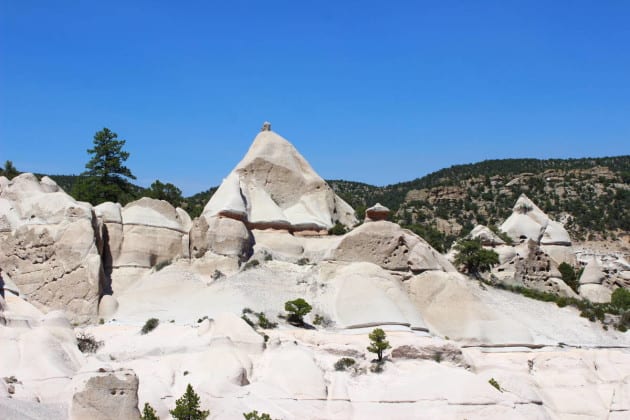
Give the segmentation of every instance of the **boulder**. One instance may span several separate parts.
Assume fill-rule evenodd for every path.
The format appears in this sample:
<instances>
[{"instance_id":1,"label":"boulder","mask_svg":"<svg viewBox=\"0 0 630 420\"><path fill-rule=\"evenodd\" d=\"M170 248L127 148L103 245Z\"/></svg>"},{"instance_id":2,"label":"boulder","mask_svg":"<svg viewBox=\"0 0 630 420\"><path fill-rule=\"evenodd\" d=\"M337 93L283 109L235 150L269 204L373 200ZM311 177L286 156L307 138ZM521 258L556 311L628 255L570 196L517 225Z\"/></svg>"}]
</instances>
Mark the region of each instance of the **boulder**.
<instances>
[{"instance_id":1,"label":"boulder","mask_svg":"<svg viewBox=\"0 0 630 420\"><path fill-rule=\"evenodd\" d=\"M87 380L82 389L75 393L72 399L70 414L70 420L81 420L85 419L98 420L140 419L140 412L138 408L138 378L133 371L128 370L113 372L108 372L91 377Z\"/></svg>"},{"instance_id":2,"label":"boulder","mask_svg":"<svg viewBox=\"0 0 630 420\"><path fill-rule=\"evenodd\" d=\"M0 231L0 265L23 295L43 310L60 309L67 311L73 322L81 323L95 320L100 292L104 279L101 261L97 244L101 240L90 204L77 202L47 178L40 182L33 174L25 173L4 184L0 193L0 217L3 227Z\"/></svg>"},{"instance_id":3,"label":"boulder","mask_svg":"<svg viewBox=\"0 0 630 420\"><path fill-rule=\"evenodd\" d=\"M387 271L372 263L360 262L347 264L337 264L322 268L321 279L327 285L327 294L334 300L330 306L334 309L334 317L339 326L347 328L354 328L393 324L409 326L415 330L428 331L423 319L410 300L400 280L395 278Z\"/></svg>"},{"instance_id":4,"label":"boulder","mask_svg":"<svg viewBox=\"0 0 630 420\"><path fill-rule=\"evenodd\" d=\"M185 257L189 256L188 235L191 224L189 216L184 211L179 211L166 201L144 197L126 205L122 210L121 214L123 230L123 239L118 258L113 258L113 268L124 267L124 266L150 268L158 264L180 257Z\"/></svg>"},{"instance_id":5,"label":"boulder","mask_svg":"<svg viewBox=\"0 0 630 420\"><path fill-rule=\"evenodd\" d=\"M384 206L377 202L375 205L367 209L366 210L366 217L365 222L373 221L386 220L390 213L390 209Z\"/></svg>"},{"instance_id":6,"label":"boulder","mask_svg":"<svg viewBox=\"0 0 630 420\"><path fill-rule=\"evenodd\" d=\"M241 261L247 260L251 255L253 251L253 237L243 222L229 217L218 216L210 217L205 214L194 220L190 234L190 254L195 258L201 258L209 251L215 254L231 257L236 257Z\"/></svg>"},{"instance_id":7,"label":"boulder","mask_svg":"<svg viewBox=\"0 0 630 420\"><path fill-rule=\"evenodd\" d=\"M477 225L469 234L471 238L475 239L479 239L484 246L492 246L505 245L505 241L502 239L489 228L485 226L481 225Z\"/></svg>"},{"instance_id":8,"label":"boulder","mask_svg":"<svg viewBox=\"0 0 630 420\"><path fill-rule=\"evenodd\" d=\"M611 301L612 291L611 289L603 285L599 284L594 284L591 283L587 284L581 284L579 288L579 294L584 298L592 302L597 303L608 303Z\"/></svg>"},{"instance_id":9,"label":"boulder","mask_svg":"<svg viewBox=\"0 0 630 420\"><path fill-rule=\"evenodd\" d=\"M385 221L378 221L370 223L366 223L346 234L333 252L331 258L338 261L357 262L362 261L374 263L388 270L420 272L428 270L455 271L451 263L424 240L410 231L402 228L397 224Z\"/></svg>"},{"instance_id":10,"label":"boulder","mask_svg":"<svg viewBox=\"0 0 630 420\"><path fill-rule=\"evenodd\" d=\"M275 229L295 231L310 231L324 233L337 222L347 226L353 226L357 222L353 209L335 194L328 184L317 174L291 143L269 129L259 133L245 156L232 172L226 177L206 206L203 213L207 218L222 216L245 222L249 229Z\"/></svg>"}]
</instances>

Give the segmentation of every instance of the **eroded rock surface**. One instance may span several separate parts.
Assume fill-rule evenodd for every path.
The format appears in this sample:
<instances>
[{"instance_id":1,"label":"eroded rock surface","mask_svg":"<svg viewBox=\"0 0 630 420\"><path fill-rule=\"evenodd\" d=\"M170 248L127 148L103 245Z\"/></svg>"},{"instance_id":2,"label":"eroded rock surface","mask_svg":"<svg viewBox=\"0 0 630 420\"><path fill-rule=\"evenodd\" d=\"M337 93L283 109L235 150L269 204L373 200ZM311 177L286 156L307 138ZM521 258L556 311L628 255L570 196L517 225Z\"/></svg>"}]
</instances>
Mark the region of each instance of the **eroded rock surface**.
<instances>
[{"instance_id":1,"label":"eroded rock surface","mask_svg":"<svg viewBox=\"0 0 630 420\"><path fill-rule=\"evenodd\" d=\"M3 222L0 231L0 267L7 272L22 294L43 310L60 309L67 311L72 320L80 323L95 320L97 313L97 304L104 281L101 259L97 245L100 239L90 204L78 202L57 187L52 179L44 178L40 183L34 175L26 173L4 183L0 192L0 217Z\"/></svg>"}]
</instances>

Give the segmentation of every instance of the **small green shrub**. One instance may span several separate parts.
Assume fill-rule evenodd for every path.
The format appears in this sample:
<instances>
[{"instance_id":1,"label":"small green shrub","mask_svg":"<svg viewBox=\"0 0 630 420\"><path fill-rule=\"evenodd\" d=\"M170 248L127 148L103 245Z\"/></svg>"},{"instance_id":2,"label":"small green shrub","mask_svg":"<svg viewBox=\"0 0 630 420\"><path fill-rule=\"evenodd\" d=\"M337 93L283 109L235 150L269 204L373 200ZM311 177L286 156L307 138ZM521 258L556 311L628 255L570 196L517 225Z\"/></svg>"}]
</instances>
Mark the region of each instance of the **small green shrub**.
<instances>
[{"instance_id":1,"label":"small green shrub","mask_svg":"<svg viewBox=\"0 0 630 420\"><path fill-rule=\"evenodd\" d=\"M270 415L266 413L260 413L260 414L255 410L248 413L243 413L244 418L247 420L272 420Z\"/></svg>"},{"instance_id":2,"label":"small green shrub","mask_svg":"<svg viewBox=\"0 0 630 420\"><path fill-rule=\"evenodd\" d=\"M268 319L263 312L259 312L257 315L258 321L258 325L260 328L267 329L273 329L277 327L277 323L272 322L268 320Z\"/></svg>"},{"instance_id":3,"label":"small green shrub","mask_svg":"<svg viewBox=\"0 0 630 420\"><path fill-rule=\"evenodd\" d=\"M285 302L285 311L289 312L288 321L295 325L304 325L303 317L312 310L312 306L302 298L299 298L294 300Z\"/></svg>"},{"instance_id":4,"label":"small green shrub","mask_svg":"<svg viewBox=\"0 0 630 420\"><path fill-rule=\"evenodd\" d=\"M503 392L498 382L493 378L492 378L488 381L490 385L491 385L501 392Z\"/></svg>"},{"instance_id":5,"label":"small green shrub","mask_svg":"<svg viewBox=\"0 0 630 420\"><path fill-rule=\"evenodd\" d=\"M300 258L297 262L297 265L304 266L302 265L306 265L310 263L310 260L308 258L302 257L304 258Z\"/></svg>"},{"instance_id":6,"label":"small green shrub","mask_svg":"<svg viewBox=\"0 0 630 420\"><path fill-rule=\"evenodd\" d=\"M384 366L385 362L383 361L378 361L380 362L372 363L370 367L370 371L373 373L377 373L378 374L383 372L384 370Z\"/></svg>"},{"instance_id":7,"label":"small green shrub","mask_svg":"<svg viewBox=\"0 0 630 420\"><path fill-rule=\"evenodd\" d=\"M440 351L436 351L433 355L433 360L438 363L441 363L442 359L442 352Z\"/></svg>"},{"instance_id":8,"label":"small green shrub","mask_svg":"<svg viewBox=\"0 0 630 420\"><path fill-rule=\"evenodd\" d=\"M244 313L241 317L245 322L253 328L255 328L255 323L249 319L249 317L245 314Z\"/></svg>"},{"instance_id":9,"label":"small green shrub","mask_svg":"<svg viewBox=\"0 0 630 420\"><path fill-rule=\"evenodd\" d=\"M265 253L264 260L265 261L269 261L273 260L273 258L271 254L267 253Z\"/></svg>"},{"instance_id":10,"label":"small green shrub","mask_svg":"<svg viewBox=\"0 0 630 420\"><path fill-rule=\"evenodd\" d=\"M335 362L334 367L336 371L344 371L348 368L356 364L356 361L352 358L346 357L344 357Z\"/></svg>"},{"instance_id":11,"label":"small green shrub","mask_svg":"<svg viewBox=\"0 0 630 420\"><path fill-rule=\"evenodd\" d=\"M145 323L141 330L141 334L145 335L154 330L159 324L159 320L156 318L149 318Z\"/></svg>"},{"instance_id":12,"label":"small green shrub","mask_svg":"<svg viewBox=\"0 0 630 420\"><path fill-rule=\"evenodd\" d=\"M316 325L324 327L328 327L332 325L333 321L324 315L316 314L313 319L313 324Z\"/></svg>"},{"instance_id":13,"label":"small green shrub","mask_svg":"<svg viewBox=\"0 0 630 420\"><path fill-rule=\"evenodd\" d=\"M88 333L81 332L76 335L77 345L78 349L83 353L94 353L103 345L103 341L97 341L94 336Z\"/></svg>"},{"instance_id":14,"label":"small green shrub","mask_svg":"<svg viewBox=\"0 0 630 420\"><path fill-rule=\"evenodd\" d=\"M157 263L154 267L154 268L156 272L161 270L166 267L172 264L172 262L171 260L167 260Z\"/></svg>"},{"instance_id":15,"label":"small green shrub","mask_svg":"<svg viewBox=\"0 0 630 420\"><path fill-rule=\"evenodd\" d=\"M260 262L258 260L254 259L249 261L243 266L243 271L255 268L259 266L260 264Z\"/></svg>"},{"instance_id":16,"label":"small green shrub","mask_svg":"<svg viewBox=\"0 0 630 420\"><path fill-rule=\"evenodd\" d=\"M338 222L336 222L334 226L328 230L329 235L343 235L348 232L347 231L346 227L342 224Z\"/></svg>"},{"instance_id":17,"label":"small green shrub","mask_svg":"<svg viewBox=\"0 0 630 420\"><path fill-rule=\"evenodd\" d=\"M105 323L105 320L102 318L99 319L99 324L102 325Z\"/></svg>"},{"instance_id":18,"label":"small green shrub","mask_svg":"<svg viewBox=\"0 0 630 420\"><path fill-rule=\"evenodd\" d=\"M630 290L620 287L613 291L611 298L611 305L618 309L620 312L630 310Z\"/></svg>"}]
</instances>

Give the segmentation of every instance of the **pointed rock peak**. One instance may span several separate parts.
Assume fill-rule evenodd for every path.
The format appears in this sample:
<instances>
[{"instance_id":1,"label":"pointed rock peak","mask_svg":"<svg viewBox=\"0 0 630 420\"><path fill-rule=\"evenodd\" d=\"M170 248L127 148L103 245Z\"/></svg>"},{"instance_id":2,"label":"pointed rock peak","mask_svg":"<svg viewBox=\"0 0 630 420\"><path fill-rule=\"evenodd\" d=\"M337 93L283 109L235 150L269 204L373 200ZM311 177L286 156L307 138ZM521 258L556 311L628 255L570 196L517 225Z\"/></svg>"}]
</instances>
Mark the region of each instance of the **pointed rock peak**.
<instances>
[{"instance_id":1,"label":"pointed rock peak","mask_svg":"<svg viewBox=\"0 0 630 420\"><path fill-rule=\"evenodd\" d=\"M272 228L293 231L315 231L323 233L337 222L347 226L353 226L357 221L353 209L333 192L328 184L323 180L290 142L271 130L270 124L265 123L242 160L226 178L206 206L203 213L204 217L222 216L240 220L253 229L261 229Z\"/></svg>"},{"instance_id":2,"label":"pointed rock peak","mask_svg":"<svg viewBox=\"0 0 630 420\"><path fill-rule=\"evenodd\" d=\"M553 221L524 194L521 194L516 203L511 214L500 227L500 230L507 233L514 241L529 239L543 245L571 245L571 239L561 223Z\"/></svg>"},{"instance_id":3,"label":"pointed rock peak","mask_svg":"<svg viewBox=\"0 0 630 420\"><path fill-rule=\"evenodd\" d=\"M514 207L513 206L513 211L522 214L526 214L534 210L538 210L538 211L542 212L523 192L517 200Z\"/></svg>"},{"instance_id":4,"label":"pointed rock peak","mask_svg":"<svg viewBox=\"0 0 630 420\"><path fill-rule=\"evenodd\" d=\"M585 267L579 280L580 284L601 284L605 280L606 276L598 260L593 256L590 260Z\"/></svg>"}]
</instances>

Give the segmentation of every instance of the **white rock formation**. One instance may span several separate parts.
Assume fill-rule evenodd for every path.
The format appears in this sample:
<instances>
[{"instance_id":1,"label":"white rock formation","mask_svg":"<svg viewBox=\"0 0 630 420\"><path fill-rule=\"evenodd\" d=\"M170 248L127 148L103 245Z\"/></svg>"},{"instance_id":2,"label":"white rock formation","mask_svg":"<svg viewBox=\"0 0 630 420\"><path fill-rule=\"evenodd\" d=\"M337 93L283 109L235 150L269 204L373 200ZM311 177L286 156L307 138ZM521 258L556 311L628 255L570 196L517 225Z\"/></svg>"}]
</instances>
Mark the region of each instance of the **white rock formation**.
<instances>
[{"instance_id":1,"label":"white rock formation","mask_svg":"<svg viewBox=\"0 0 630 420\"><path fill-rule=\"evenodd\" d=\"M585 267L583 272L579 279L580 285L589 284L601 284L606 277L605 273L602 270L602 268L596 258L592 258Z\"/></svg>"},{"instance_id":2,"label":"white rock formation","mask_svg":"<svg viewBox=\"0 0 630 420\"><path fill-rule=\"evenodd\" d=\"M249 228L265 228L284 229L292 231L306 231L323 232L338 222L352 227L357 221L352 208L335 194L327 184L288 141L269 129L261 131L256 137L245 157L225 179L204 209L203 216L207 218L218 216L230 217L245 222Z\"/></svg>"},{"instance_id":3,"label":"white rock formation","mask_svg":"<svg viewBox=\"0 0 630 420\"><path fill-rule=\"evenodd\" d=\"M52 179L46 178L39 182L34 175L25 172L9 181L4 178L0 192L0 267L8 274L22 294L43 310L64 309L75 322L84 322L96 319L98 298L104 279L101 261L97 245L99 237L90 204L78 202L57 187Z\"/></svg>"},{"instance_id":4,"label":"white rock formation","mask_svg":"<svg viewBox=\"0 0 630 420\"><path fill-rule=\"evenodd\" d=\"M528 239L531 239L543 245L571 245L571 239L561 223L552 220L524 194L521 194L514 207L513 212L499 228L505 232L516 242Z\"/></svg>"},{"instance_id":5,"label":"white rock formation","mask_svg":"<svg viewBox=\"0 0 630 420\"><path fill-rule=\"evenodd\" d=\"M483 246L489 246L493 247L501 245L505 245L505 241L502 239L489 228L483 225L477 225L469 234L471 238L480 240Z\"/></svg>"},{"instance_id":6,"label":"white rock formation","mask_svg":"<svg viewBox=\"0 0 630 420\"><path fill-rule=\"evenodd\" d=\"M70 413L70 420L82 420L86 419L99 420L140 419L140 412L138 408L138 390L139 380L133 371L124 370L122 371L100 373L89 378L73 396Z\"/></svg>"},{"instance_id":7,"label":"white rock formation","mask_svg":"<svg viewBox=\"0 0 630 420\"><path fill-rule=\"evenodd\" d=\"M332 254L331 259L349 262L357 262L362 261L374 263L388 270L420 272L430 270L455 271L451 263L421 238L410 231L402 228L397 224L385 221L366 223L346 234Z\"/></svg>"}]
</instances>

